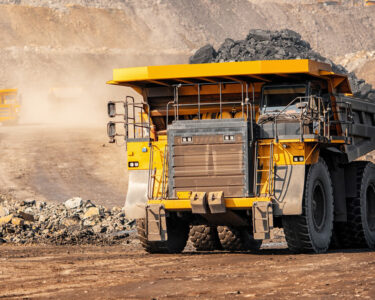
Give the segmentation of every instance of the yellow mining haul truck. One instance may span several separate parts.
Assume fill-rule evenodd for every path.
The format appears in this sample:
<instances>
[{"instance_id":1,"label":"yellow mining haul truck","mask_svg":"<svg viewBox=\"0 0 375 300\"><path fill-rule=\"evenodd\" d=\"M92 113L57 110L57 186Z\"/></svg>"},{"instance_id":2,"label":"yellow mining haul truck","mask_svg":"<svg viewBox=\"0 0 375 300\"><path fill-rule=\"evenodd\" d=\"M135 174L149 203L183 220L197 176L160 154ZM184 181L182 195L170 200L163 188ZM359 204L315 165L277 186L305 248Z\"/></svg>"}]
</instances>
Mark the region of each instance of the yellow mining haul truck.
<instances>
[{"instance_id":1,"label":"yellow mining haul truck","mask_svg":"<svg viewBox=\"0 0 375 300\"><path fill-rule=\"evenodd\" d=\"M139 93L141 101L128 96L124 101L109 101L107 114L115 120L108 123L107 131L111 142L115 142L117 136L126 136L129 182L125 211L128 217L137 219L139 237L146 251L154 253L164 252L175 253L184 250L189 235L196 249L203 251L221 249L230 251L259 249L262 240L272 238L274 226L283 228L289 248L297 252L325 252L333 241L341 247L375 247L375 169L372 163L364 161L353 161L375 148L375 104L348 96L352 92L346 75L334 73L329 65L309 60L262 61L141 67L114 70L112 84L130 87ZM120 133L115 129L121 124L125 130Z\"/></svg>"},{"instance_id":2,"label":"yellow mining haul truck","mask_svg":"<svg viewBox=\"0 0 375 300\"><path fill-rule=\"evenodd\" d=\"M13 125L18 124L19 117L20 103L19 96L17 96L19 90L15 89L2 89L4 90L0 90L0 123L7 125Z\"/></svg>"}]
</instances>

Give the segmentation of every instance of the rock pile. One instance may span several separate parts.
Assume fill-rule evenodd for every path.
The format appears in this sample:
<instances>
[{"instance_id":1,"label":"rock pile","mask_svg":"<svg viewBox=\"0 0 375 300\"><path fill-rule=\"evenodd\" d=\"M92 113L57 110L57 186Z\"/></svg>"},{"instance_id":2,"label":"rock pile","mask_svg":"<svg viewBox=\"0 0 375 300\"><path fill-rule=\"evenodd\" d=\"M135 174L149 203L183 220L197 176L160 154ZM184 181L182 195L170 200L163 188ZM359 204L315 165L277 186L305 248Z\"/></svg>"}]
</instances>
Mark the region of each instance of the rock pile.
<instances>
[{"instance_id":1,"label":"rock pile","mask_svg":"<svg viewBox=\"0 0 375 300\"><path fill-rule=\"evenodd\" d=\"M5 200L0 203L0 243L18 243L22 244L35 243L74 244L114 244L124 242L129 235L134 235L135 231L135 226L134 221L127 220L122 210L115 207L111 210L107 209L102 206L96 205L89 200L85 201L77 197L68 200L63 204L40 202L33 200L18 202L10 200Z\"/></svg>"},{"instance_id":2,"label":"rock pile","mask_svg":"<svg viewBox=\"0 0 375 300\"><path fill-rule=\"evenodd\" d=\"M358 79L354 73L349 73L343 66L334 64L331 60L322 56L313 50L308 42L304 41L299 34L291 30L286 29L278 31L263 30L259 29L251 30L245 39L237 41L227 38L217 51L216 51L212 45L207 45L199 49L189 60L190 63L205 63L216 62L239 61L267 60L290 59L310 59L330 64L335 72L348 75L354 95L357 97L366 98L375 101L375 91L370 84L367 84L363 79Z\"/></svg>"}]
</instances>

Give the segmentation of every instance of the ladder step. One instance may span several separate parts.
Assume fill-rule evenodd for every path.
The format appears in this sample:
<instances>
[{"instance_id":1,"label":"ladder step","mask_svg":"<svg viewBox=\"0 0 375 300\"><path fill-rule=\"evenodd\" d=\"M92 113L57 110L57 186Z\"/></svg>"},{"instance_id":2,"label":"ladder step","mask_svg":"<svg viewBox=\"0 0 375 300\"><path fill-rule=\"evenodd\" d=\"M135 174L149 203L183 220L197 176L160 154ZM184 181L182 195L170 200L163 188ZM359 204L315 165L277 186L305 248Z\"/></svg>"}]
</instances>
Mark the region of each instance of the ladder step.
<instances>
[{"instance_id":1,"label":"ladder step","mask_svg":"<svg viewBox=\"0 0 375 300\"><path fill-rule=\"evenodd\" d=\"M257 172L269 172L269 170L265 170L261 169L263 170L257 170Z\"/></svg>"},{"instance_id":2,"label":"ladder step","mask_svg":"<svg viewBox=\"0 0 375 300\"><path fill-rule=\"evenodd\" d=\"M259 156L256 158L261 159L268 158L268 159L272 158L269 156Z\"/></svg>"}]
</instances>

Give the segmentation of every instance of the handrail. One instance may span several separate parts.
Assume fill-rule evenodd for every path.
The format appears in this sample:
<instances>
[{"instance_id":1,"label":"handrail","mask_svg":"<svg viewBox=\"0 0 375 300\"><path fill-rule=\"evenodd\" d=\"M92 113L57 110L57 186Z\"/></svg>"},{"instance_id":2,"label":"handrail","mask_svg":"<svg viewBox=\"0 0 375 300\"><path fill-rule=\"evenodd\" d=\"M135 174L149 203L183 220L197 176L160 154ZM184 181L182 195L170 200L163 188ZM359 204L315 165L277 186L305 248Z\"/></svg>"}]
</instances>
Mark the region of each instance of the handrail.
<instances>
[{"instance_id":1,"label":"handrail","mask_svg":"<svg viewBox=\"0 0 375 300\"><path fill-rule=\"evenodd\" d=\"M173 107L175 108L175 120L179 120L179 108L185 106L197 106L198 110L197 115L199 121L201 118L201 106L208 105L215 105L219 104L220 119L222 119L222 106L224 105L237 104L241 104L242 115L244 118L244 106L247 110L247 115L249 114L248 99L248 85L246 82L246 98L244 103L244 86L245 82L241 81L228 81L226 82L202 83L190 83L184 84L178 83L180 84L173 85L174 89L174 100L167 103L167 126L168 124L169 105L173 103ZM241 84L241 102L222 102L222 86L228 84ZM201 86L205 86L208 85L219 85L219 103L215 102L209 103L201 103ZM179 96L178 89L184 86L197 86L197 103L181 104L179 102ZM253 99L254 97L254 85L253 87ZM252 115L250 119L254 119Z\"/></svg>"}]
</instances>

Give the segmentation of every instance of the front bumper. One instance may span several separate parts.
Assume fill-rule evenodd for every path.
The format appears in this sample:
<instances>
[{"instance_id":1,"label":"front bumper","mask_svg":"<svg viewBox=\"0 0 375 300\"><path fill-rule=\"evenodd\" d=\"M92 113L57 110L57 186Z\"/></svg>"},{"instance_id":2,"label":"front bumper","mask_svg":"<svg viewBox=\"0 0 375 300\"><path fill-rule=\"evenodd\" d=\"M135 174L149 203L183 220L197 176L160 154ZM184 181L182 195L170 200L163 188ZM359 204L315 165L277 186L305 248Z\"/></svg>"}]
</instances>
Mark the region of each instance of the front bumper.
<instances>
[{"instance_id":1,"label":"front bumper","mask_svg":"<svg viewBox=\"0 0 375 300\"><path fill-rule=\"evenodd\" d=\"M225 207L229 209L236 210L241 210L253 208L252 207L255 202L271 202L273 198L269 197L251 197L249 198L225 198ZM191 200L189 199L163 199L161 200L148 200L147 204L159 204L163 205L166 210L179 211L192 211Z\"/></svg>"}]
</instances>

